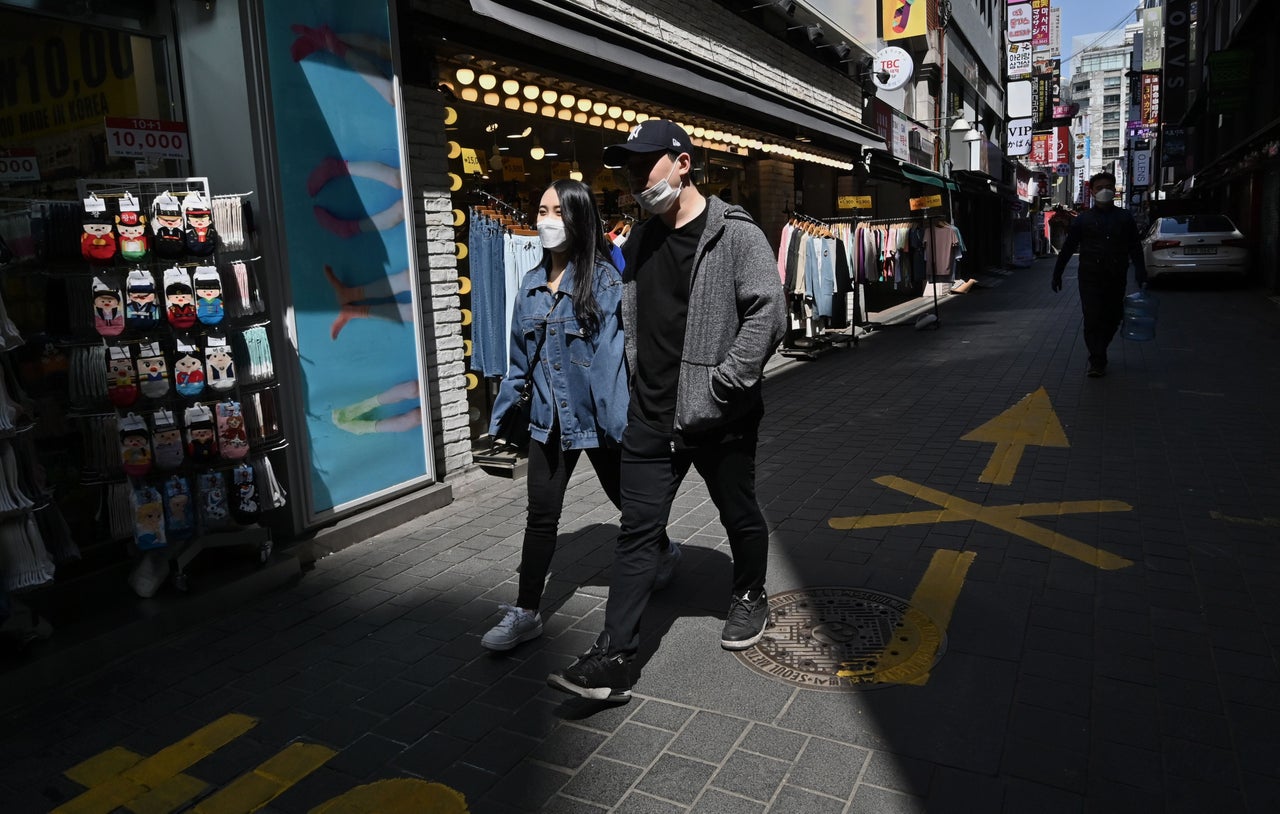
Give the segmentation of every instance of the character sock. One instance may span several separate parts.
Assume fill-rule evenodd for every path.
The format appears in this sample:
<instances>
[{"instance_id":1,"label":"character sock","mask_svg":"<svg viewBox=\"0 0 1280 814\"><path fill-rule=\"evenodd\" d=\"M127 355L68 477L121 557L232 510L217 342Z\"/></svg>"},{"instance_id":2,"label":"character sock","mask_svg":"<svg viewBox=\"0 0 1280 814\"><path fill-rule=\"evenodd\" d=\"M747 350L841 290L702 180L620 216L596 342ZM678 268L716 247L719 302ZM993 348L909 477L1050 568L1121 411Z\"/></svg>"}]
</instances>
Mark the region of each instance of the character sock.
<instances>
[{"instance_id":1,"label":"character sock","mask_svg":"<svg viewBox=\"0 0 1280 814\"><path fill-rule=\"evenodd\" d=\"M259 497L256 490L254 469L246 463L241 463L233 469L233 482L234 486L231 503L232 513L238 523L245 525L254 523L260 511Z\"/></svg>"},{"instance_id":2,"label":"character sock","mask_svg":"<svg viewBox=\"0 0 1280 814\"><path fill-rule=\"evenodd\" d=\"M190 255L198 257L207 257L214 252L217 241L217 233L212 220L211 208L209 202L201 193L193 191L184 196L182 208L186 226L184 233L185 250Z\"/></svg>"},{"instance_id":3,"label":"character sock","mask_svg":"<svg viewBox=\"0 0 1280 814\"><path fill-rule=\"evenodd\" d=\"M121 454L125 473L132 476L143 476L150 472L153 464L153 456L149 432L146 423L142 417L130 412L119 422L119 434L121 442Z\"/></svg>"},{"instance_id":4,"label":"character sock","mask_svg":"<svg viewBox=\"0 0 1280 814\"><path fill-rule=\"evenodd\" d=\"M167 536L171 540L184 540L192 538L195 531L195 507L191 505L190 485L184 477L172 474L166 482L164 488L166 527Z\"/></svg>"},{"instance_id":5,"label":"character sock","mask_svg":"<svg viewBox=\"0 0 1280 814\"><path fill-rule=\"evenodd\" d=\"M94 196L84 199L84 211L82 220L81 253L84 259L95 265L108 265L114 260L117 250L117 241L112 218L107 214L105 201Z\"/></svg>"},{"instance_id":6,"label":"character sock","mask_svg":"<svg viewBox=\"0 0 1280 814\"><path fill-rule=\"evenodd\" d=\"M172 413L167 410L160 410L153 414L153 441L154 463L159 469L170 470L176 469L182 465L184 458L183 444L180 430Z\"/></svg>"},{"instance_id":7,"label":"character sock","mask_svg":"<svg viewBox=\"0 0 1280 814\"><path fill-rule=\"evenodd\" d=\"M205 364L207 375L207 384L210 389L220 392L231 390L235 386L236 376L231 349L227 342L225 337L212 334L206 337L205 354Z\"/></svg>"},{"instance_id":8,"label":"character sock","mask_svg":"<svg viewBox=\"0 0 1280 814\"><path fill-rule=\"evenodd\" d=\"M219 449L221 456L226 459L241 459L248 453L249 447L244 419L240 403L232 401L216 404L216 420Z\"/></svg>"},{"instance_id":9,"label":"character sock","mask_svg":"<svg viewBox=\"0 0 1280 814\"><path fill-rule=\"evenodd\" d=\"M215 325L223 321L224 313L221 279L215 266L198 266L195 270L193 277L193 286L196 298L196 311L198 320L204 325Z\"/></svg>"},{"instance_id":10,"label":"character sock","mask_svg":"<svg viewBox=\"0 0 1280 814\"><path fill-rule=\"evenodd\" d=\"M176 346L177 350L173 367L175 388L179 394L189 398L193 398L200 395L205 387L205 372L199 348L182 338L178 338Z\"/></svg>"},{"instance_id":11,"label":"character sock","mask_svg":"<svg viewBox=\"0 0 1280 814\"><path fill-rule=\"evenodd\" d=\"M144 269L136 268L129 272L126 283L128 301L125 312L126 325L136 330L149 330L157 324L160 318L154 278L150 272Z\"/></svg>"},{"instance_id":12,"label":"character sock","mask_svg":"<svg viewBox=\"0 0 1280 814\"><path fill-rule=\"evenodd\" d=\"M147 217L139 213L138 201L127 191L119 202L119 214L115 217L116 229L118 235L120 256L126 261L135 262L145 260L150 253L150 244L147 228Z\"/></svg>"},{"instance_id":13,"label":"character sock","mask_svg":"<svg viewBox=\"0 0 1280 814\"><path fill-rule=\"evenodd\" d=\"M230 518L224 474L220 471L212 471L199 474L197 484L197 492L199 515L202 527L206 529L217 529L227 527Z\"/></svg>"},{"instance_id":14,"label":"character sock","mask_svg":"<svg viewBox=\"0 0 1280 814\"><path fill-rule=\"evenodd\" d=\"M152 399L163 399L170 393L168 367L167 362L158 342L140 345L137 360L137 371L140 382L140 388L142 395Z\"/></svg>"},{"instance_id":15,"label":"character sock","mask_svg":"<svg viewBox=\"0 0 1280 814\"><path fill-rule=\"evenodd\" d=\"M196 321L196 311L190 277L184 268L172 267L165 270L163 276L167 319L173 327L184 330L192 327Z\"/></svg>"},{"instance_id":16,"label":"character sock","mask_svg":"<svg viewBox=\"0 0 1280 814\"><path fill-rule=\"evenodd\" d=\"M113 346L109 348L107 364L108 375L107 394L110 402L118 407L129 407L135 403L139 395L134 362L127 346Z\"/></svg>"},{"instance_id":17,"label":"character sock","mask_svg":"<svg viewBox=\"0 0 1280 814\"><path fill-rule=\"evenodd\" d=\"M125 325L125 317L120 293L115 283L110 283L102 277L95 276L92 281L92 287L94 326L97 333L103 336L117 336L123 332Z\"/></svg>"},{"instance_id":18,"label":"character sock","mask_svg":"<svg viewBox=\"0 0 1280 814\"><path fill-rule=\"evenodd\" d=\"M139 550L145 551L163 547L167 544L165 529L163 504L160 492L151 486L143 486L132 491L132 499L134 511L134 541Z\"/></svg>"},{"instance_id":19,"label":"character sock","mask_svg":"<svg viewBox=\"0 0 1280 814\"><path fill-rule=\"evenodd\" d=\"M181 204L173 195L166 191L153 201L151 224L155 239L153 246L154 253L159 257L171 259L181 257L185 254L184 225Z\"/></svg>"},{"instance_id":20,"label":"character sock","mask_svg":"<svg viewBox=\"0 0 1280 814\"><path fill-rule=\"evenodd\" d=\"M184 419L187 436L187 456L193 463L208 463L214 461L218 455L216 432L213 417L209 408L204 405L196 405L185 410Z\"/></svg>"}]
</instances>

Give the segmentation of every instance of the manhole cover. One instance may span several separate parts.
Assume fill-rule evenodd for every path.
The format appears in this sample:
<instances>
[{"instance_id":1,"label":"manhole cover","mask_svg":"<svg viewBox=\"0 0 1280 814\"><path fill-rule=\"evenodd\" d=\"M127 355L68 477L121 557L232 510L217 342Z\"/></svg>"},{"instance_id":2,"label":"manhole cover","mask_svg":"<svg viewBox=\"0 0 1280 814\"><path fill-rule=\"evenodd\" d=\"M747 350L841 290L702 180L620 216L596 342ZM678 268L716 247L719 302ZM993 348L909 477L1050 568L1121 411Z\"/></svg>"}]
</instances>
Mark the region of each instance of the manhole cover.
<instances>
[{"instance_id":1,"label":"manhole cover","mask_svg":"<svg viewBox=\"0 0 1280 814\"><path fill-rule=\"evenodd\" d=\"M930 670L945 650L945 634L931 619L901 598L875 591L833 587L818 587L780 593L769 598L771 624L758 644L737 654L739 659L759 673L810 689L844 691L908 683Z\"/></svg>"}]
</instances>

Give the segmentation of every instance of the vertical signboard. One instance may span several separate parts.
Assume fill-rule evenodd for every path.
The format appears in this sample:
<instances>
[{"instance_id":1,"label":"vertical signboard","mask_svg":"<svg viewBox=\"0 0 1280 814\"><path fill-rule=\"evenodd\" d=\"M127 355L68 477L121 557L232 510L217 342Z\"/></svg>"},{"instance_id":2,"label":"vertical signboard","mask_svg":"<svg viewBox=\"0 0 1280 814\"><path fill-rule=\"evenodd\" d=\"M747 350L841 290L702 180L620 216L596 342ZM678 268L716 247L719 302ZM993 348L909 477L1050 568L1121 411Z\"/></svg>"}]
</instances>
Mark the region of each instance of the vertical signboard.
<instances>
[{"instance_id":1,"label":"vertical signboard","mask_svg":"<svg viewBox=\"0 0 1280 814\"><path fill-rule=\"evenodd\" d=\"M1032 136L1032 142L1029 157L1031 163L1039 165L1043 165L1047 163L1049 134L1045 133L1037 133Z\"/></svg>"},{"instance_id":2,"label":"vertical signboard","mask_svg":"<svg viewBox=\"0 0 1280 814\"><path fill-rule=\"evenodd\" d=\"M1152 152L1149 148L1133 151L1133 171L1131 181L1131 186L1135 191L1147 188L1151 182L1151 162Z\"/></svg>"},{"instance_id":3,"label":"vertical signboard","mask_svg":"<svg viewBox=\"0 0 1280 814\"><path fill-rule=\"evenodd\" d=\"M1014 80L1029 78L1032 73L1032 61L1033 51L1032 46L1028 43L1009 42L1006 49L1007 53L1007 79Z\"/></svg>"},{"instance_id":4,"label":"vertical signboard","mask_svg":"<svg viewBox=\"0 0 1280 814\"><path fill-rule=\"evenodd\" d=\"M927 12L927 0L881 0L882 39L888 41L916 36L924 36L926 32ZM860 4L848 3L849 7Z\"/></svg>"},{"instance_id":5,"label":"vertical signboard","mask_svg":"<svg viewBox=\"0 0 1280 814\"><path fill-rule=\"evenodd\" d=\"M1061 8L1054 6L1050 8L1050 18L1048 51L1050 55L1056 58L1061 56Z\"/></svg>"},{"instance_id":6,"label":"vertical signboard","mask_svg":"<svg viewBox=\"0 0 1280 814\"><path fill-rule=\"evenodd\" d=\"M1007 10L1007 31L1009 42L1028 42L1032 40L1034 27L1033 22L1032 6L1031 2L1020 2L1015 4L1011 3Z\"/></svg>"},{"instance_id":7,"label":"vertical signboard","mask_svg":"<svg viewBox=\"0 0 1280 814\"><path fill-rule=\"evenodd\" d=\"M1161 48L1163 44L1162 29L1162 9L1158 6L1143 9L1142 48L1142 70L1154 70L1161 68Z\"/></svg>"},{"instance_id":8,"label":"vertical signboard","mask_svg":"<svg viewBox=\"0 0 1280 814\"><path fill-rule=\"evenodd\" d=\"M419 388L421 372L416 266L407 191L399 91L392 61L392 33L389 3L353 3L342 0L274 0L263 5L287 267L300 373L299 384L309 458L309 505L312 518L393 492L430 476L427 408Z\"/></svg>"},{"instance_id":9,"label":"vertical signboard","mask_svg":"<svg viewBox=\"0 0 1280 814\"><path fill-rule=\"evenodd\" d=\"M1160 105L1160 91L1159 76L1151 74L1142 74L1141 79L1140 112L1142 124L1153 125L1159 123Z\"/></svg>"},{"instance_id":10,"label":"vertical signboard","mask_svg":"<svg viewBox=\"0 0 1280 814\"><path fill-rule=\"evenodd\" d=\"M1165 95L1162 101L1164 122L1179 123L1186 111L1190 87L1189 59L1190 55L1190 0L1165 0L1165 38L1164 69Z\"/></svg>"},{"instance_id":11,"label":"vertical signboard","mask_svg":"<svg viewBox=\"0 0 1280 814\"><path fill-rule=\"evenodd\" d=\"M1032 37L1031 42L1033 46L1047 46L1050 41L1050 30L1049 0L1031 0L1032 10Z\"/></svg>"}]
</instances>

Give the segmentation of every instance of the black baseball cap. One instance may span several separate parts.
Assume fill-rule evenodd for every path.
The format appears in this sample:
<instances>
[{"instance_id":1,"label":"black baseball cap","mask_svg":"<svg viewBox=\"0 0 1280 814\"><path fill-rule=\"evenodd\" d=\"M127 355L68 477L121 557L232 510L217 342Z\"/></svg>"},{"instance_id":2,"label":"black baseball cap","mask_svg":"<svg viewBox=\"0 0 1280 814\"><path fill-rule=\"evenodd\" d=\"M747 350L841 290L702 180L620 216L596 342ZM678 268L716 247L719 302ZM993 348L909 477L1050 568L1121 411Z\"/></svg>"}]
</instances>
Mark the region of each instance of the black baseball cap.
<instances>
[{"instance_id":1,"label":"black baseball cap","mask_svg":"<svg viewBox=\"0 0 1280 814\"><path fill-rule=\"evenodd\" d=\"M635 126L630 132L626 142L607 146L603 152L604 165L612 167L622 167L626 162L629 154L637 154L672 151L693 154L693 148L689 136L683 128L671 121L659 119L650 119Z\"/></svg>"}]
</instances>

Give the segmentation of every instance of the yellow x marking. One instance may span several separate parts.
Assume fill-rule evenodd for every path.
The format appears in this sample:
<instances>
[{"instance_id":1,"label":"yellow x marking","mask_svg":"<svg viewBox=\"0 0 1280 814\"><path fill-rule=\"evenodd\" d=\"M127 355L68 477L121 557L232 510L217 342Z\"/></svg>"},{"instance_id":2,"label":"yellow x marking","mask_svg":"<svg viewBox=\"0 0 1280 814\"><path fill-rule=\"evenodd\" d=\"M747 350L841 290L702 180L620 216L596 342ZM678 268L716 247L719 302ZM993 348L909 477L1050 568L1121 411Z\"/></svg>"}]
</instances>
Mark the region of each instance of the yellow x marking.
<instances>
[{"instance_id":1,"label":"yellow x marking","mask_svg":"<svg viewBox=\"0 0 1280 814\"><path fill-rule=\"evenodd\" d=\"M1055 516L1070 514L1132 511L1132 505L1119 501L1101 500L1052 502L995 506L988 507L894 476L882 476L874 479L876 483L936 505L940 509L890 514L832 518L828 521L831 528L844 530L974 520L1010 533L1104 570L1115 570L1133 565L1132 561L1023 520L1024 517Z\"/></svg>"}]
</instances>

